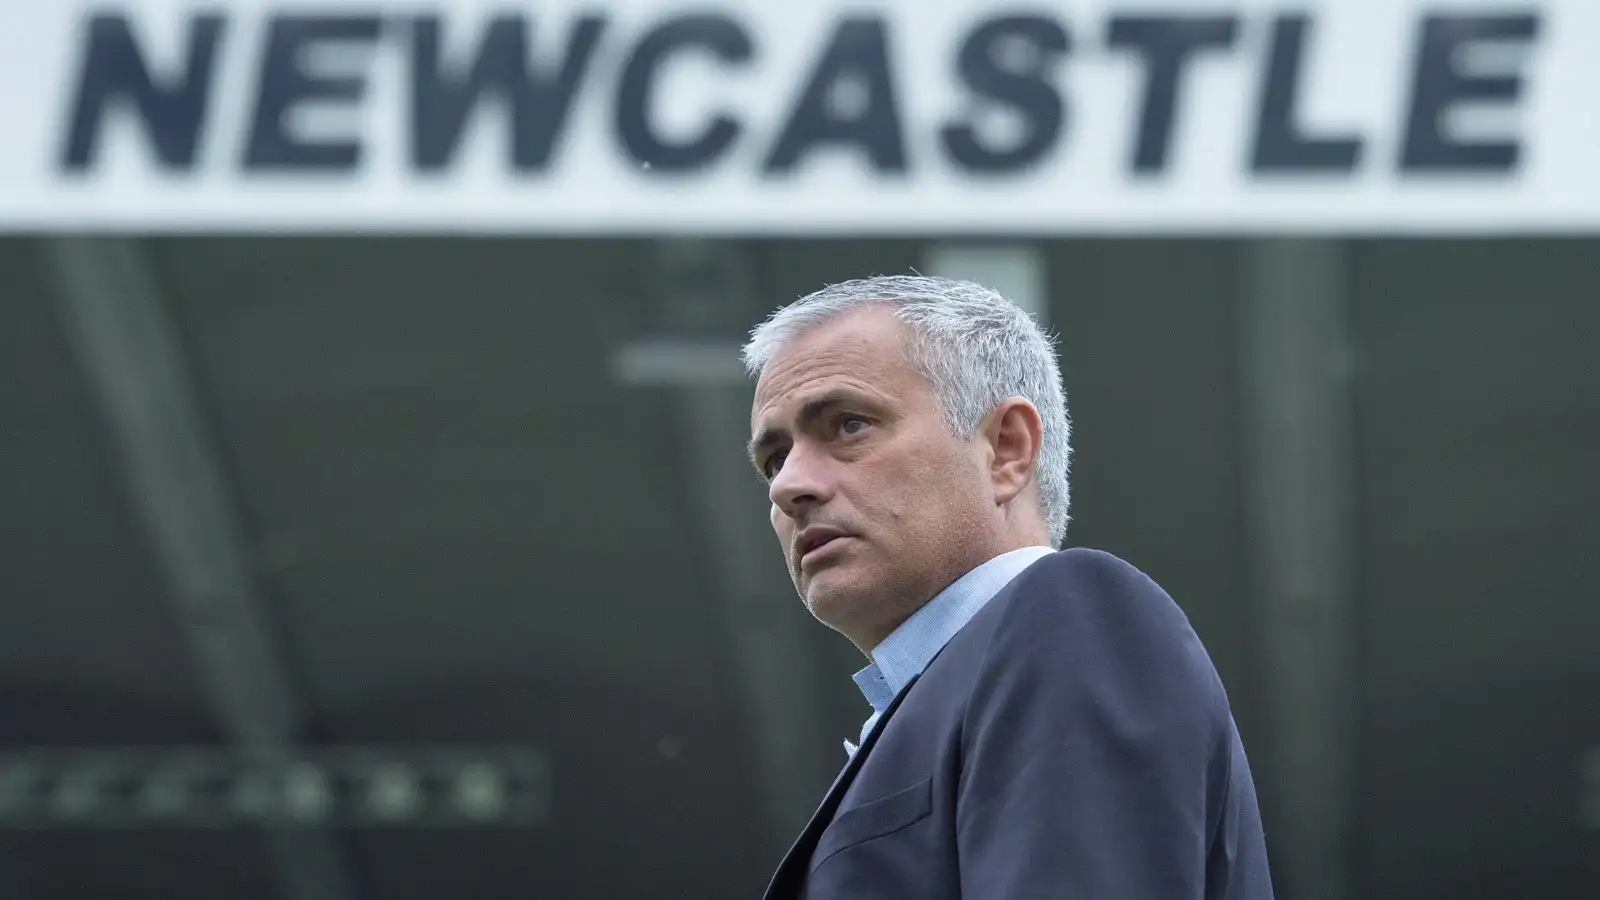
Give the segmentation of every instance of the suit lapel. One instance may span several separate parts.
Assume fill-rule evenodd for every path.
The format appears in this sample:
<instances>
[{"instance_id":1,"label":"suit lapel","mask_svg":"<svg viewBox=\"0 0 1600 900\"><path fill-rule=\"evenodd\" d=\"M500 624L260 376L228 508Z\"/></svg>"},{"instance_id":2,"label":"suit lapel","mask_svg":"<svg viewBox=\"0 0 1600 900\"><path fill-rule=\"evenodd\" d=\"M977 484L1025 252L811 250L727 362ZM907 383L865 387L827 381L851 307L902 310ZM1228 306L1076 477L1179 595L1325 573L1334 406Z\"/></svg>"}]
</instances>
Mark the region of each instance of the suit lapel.
<instances>
[{"instance_id":1,"label":"suit lapel","mask_svg":"<svg viewBox=\"0 0 1600 900\"><path fill-rule=\"evenodd\" d=\"M806 867L822 833L832 821L844 796L860 771L868 754L919 677L914 675L891 703L836 778L813 815L778 867L764 896L765 900L778 900L796 895L804 877Z\"/></svg>"}]
</instances>

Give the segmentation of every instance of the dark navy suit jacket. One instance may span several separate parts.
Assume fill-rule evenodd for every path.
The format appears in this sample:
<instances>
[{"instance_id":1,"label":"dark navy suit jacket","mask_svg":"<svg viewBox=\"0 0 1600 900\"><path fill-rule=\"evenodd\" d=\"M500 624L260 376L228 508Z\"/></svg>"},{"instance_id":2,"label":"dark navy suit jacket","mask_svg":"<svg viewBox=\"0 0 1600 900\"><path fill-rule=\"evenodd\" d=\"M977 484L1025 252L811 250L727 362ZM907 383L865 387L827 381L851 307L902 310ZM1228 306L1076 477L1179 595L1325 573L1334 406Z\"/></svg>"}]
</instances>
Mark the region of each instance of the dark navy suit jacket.
<instances>
[{"instance_id":1,"label":"dark navy suit jacket","mask_svg":"<svg viewBox=\"0 0 1600 900\"><path fill-rule=\"evenodd\" d=\"M1051 554L1024 571L986 605L898 696L839 777L772 879L766 898L896 898L1151 900L1270 900L1272 891L1254 783L1219 676L1183 613L1161 588L1134 567L1104 552L1075 549Z\"/></svg>"}]
</instances>

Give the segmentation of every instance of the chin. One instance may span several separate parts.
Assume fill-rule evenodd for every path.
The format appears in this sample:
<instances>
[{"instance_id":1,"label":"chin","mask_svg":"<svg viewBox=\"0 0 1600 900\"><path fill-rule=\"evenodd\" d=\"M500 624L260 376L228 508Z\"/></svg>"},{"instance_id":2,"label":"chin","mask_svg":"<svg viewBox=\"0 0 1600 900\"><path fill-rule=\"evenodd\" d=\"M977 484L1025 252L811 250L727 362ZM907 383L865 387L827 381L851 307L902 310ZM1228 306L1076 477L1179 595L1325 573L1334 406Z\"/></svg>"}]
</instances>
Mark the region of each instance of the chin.
<instances>
[{"instance_id":1,"label":"chin","mask_svg":"<svg viewBox=\"0 0 1600 900\"><path fill-rule=\"evenodd\" d=\"M804 593L805 604L814 617L825 624L837 629L846 622L859 618L861 609L872 595L871 585L865 584L846 570L839 568L830 568L817 573L806 585Z\"/></svg>"},{"instance_id":2,"label":"chin","mask_svg":"<svg viewBox=\"0 0 1600 900\"><path fill-rule=\"evenodd\" d=\"M862 592L846 573L831 569L824 569L805 583L805 604L813 616L825 621L831 621L835 613L845 612L855 605Z\"/></svg>"}]
</instances>

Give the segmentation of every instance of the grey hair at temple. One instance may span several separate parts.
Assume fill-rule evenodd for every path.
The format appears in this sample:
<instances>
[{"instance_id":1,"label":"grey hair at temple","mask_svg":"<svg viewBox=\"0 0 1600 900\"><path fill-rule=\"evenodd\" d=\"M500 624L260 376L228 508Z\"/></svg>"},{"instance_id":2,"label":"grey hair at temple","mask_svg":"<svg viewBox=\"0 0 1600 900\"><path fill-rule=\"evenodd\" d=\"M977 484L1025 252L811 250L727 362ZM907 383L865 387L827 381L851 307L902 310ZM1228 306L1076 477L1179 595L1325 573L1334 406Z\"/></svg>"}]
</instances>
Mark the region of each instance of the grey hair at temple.
<instances>
[{"instance_id":1,"label":"grey hair at temple","mask_svg":"<svg viewBox=\"0 0 1600 900\"><path fill-rule=\"evenodd\" d=\"M1061 547L1070 517L1070 422L1053 340L1024 310L987 287L969 282L915 275L872 277L827 286L780 309L753 330L742 354L747 371L757 378L779 348L810 329L846 312L872 305L886 306L910 329L912 362L929 382L955 435L971 438L987 413L1008 397L1022 396L1036 406L1042 422L1042 439L1036 471L1038 498L1055 546Z\"/></svg>"}]
</instances>

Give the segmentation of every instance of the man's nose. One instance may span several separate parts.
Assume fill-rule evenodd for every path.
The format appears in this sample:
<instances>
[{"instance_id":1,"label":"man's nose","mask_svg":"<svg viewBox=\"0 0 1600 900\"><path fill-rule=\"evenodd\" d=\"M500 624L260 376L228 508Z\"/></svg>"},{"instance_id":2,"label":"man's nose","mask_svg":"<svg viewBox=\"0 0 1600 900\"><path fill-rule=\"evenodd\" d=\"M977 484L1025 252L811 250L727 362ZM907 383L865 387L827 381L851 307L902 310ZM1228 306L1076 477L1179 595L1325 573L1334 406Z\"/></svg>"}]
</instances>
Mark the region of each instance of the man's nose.
<instances>
[{"instance_id":1,"label":"man's nose","mask_svg":"<svg viewBox=\"0 0 1600 900\"><path fill-rule=\"evenodd\" d=\"M800 514L805 508L825 502L828 496L826 460L799 447L795 447L789 451L781 467L769 484L769 495L772 503L785 514L793 518Z\"/></svg>"}]
</instances>

